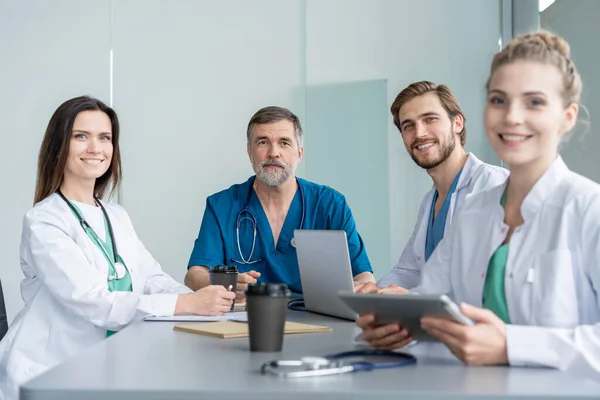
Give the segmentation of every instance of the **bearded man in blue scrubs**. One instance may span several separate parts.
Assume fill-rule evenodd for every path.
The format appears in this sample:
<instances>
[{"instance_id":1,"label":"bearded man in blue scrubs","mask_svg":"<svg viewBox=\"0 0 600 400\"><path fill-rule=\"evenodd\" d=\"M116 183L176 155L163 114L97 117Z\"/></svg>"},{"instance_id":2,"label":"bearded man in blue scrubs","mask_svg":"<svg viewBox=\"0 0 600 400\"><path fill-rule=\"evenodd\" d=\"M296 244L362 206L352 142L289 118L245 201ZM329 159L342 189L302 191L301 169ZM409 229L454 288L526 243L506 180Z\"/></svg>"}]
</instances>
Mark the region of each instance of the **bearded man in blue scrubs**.
<instances>
[{"instance_id":1,"label":"bearded man in blue scrubs","mask_svg":"<svg viewBox=\"0 0 600 400\"><path fill-rule=\"evenodd\" d=\"M355 285L374 281L372 270L362 239L357 231L354 219L344 196L331 188L296 177L295 171L303 156L303 131L298 117L285 108L271 106L259 110L250 120L247 130L247 150L255 175L243 182L208 197L202 223L189 262L185 282L191 289L196 290L209 285L209 268L219 265L234 265L240 270L236 291L237 297L241 302L246 284L258 281L284 283L294 292L302 293L296 250L292 241L295 229L326 230L345 230L347 238ZM327 271L323 271L323 277L329 279Z\"/></svg>"}]
</instances>

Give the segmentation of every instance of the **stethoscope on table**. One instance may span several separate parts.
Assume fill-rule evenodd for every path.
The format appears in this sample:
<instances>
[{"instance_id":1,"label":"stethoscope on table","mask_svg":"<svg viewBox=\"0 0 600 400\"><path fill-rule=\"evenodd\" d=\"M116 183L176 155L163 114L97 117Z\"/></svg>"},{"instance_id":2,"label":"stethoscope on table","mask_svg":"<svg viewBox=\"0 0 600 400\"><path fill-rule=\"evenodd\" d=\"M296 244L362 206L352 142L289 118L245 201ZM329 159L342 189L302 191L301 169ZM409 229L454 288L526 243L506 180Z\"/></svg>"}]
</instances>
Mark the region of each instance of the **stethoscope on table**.
<instances>
[{"instance_id":1,"label":"stethoscope on table","mask_svg":"<svg viewBox=\"0 0 600 400\"><path fill-rule=\"evenodd\" d=\"M257 220L254 214L249 209L250 200L254 190L253 187L254 179L250 184L250 189L247 198L245 207L241 210L239 212L236 219L236 235L237 245L241 261L232 258L231 261L241 264L250 265L262 261L262 257L256 260L252 260L252 258L255 247L257 231ZM248 219L252 225L253 229L253 240L250 254L247 260L244 256L241 249L239 231L241 223L244 219ZM303 227L305 216L305 201L302 187L296 178L299 193L302 207L300 227L297 229L303 229ZM291 245L295 247L294 239L291 240ZM248 215L244 215L245 212Z\"/></svg>"},{"instance_id":2,"label":"stethoscope on table","mask_svg":"<svg viewBox=\"0 0 600 400\"><path fill-rule=\"evenodd\" d=\"M417 360L413 355L385 350L357 350L328 355L321 357L304 357L298 360L274 360L263 364L261 368L261 374L265 375L267 374L276 376L282 378L295 378L332 375L361 371L369 371L377 369L400 367L415 364ZM355 357L383 357L387 359L386 361L372 362L364 360L356 361L343 361L345 359Z\"/></svg>"},{"instance_id":3,"label":"stethoscope on table","mask_svg":"<svg viewBox=\"0 0 600 400\"><path fill-rule=\"evenodd\" d=\"M288 303L288 309L294 311L308 311L305 305L305 303L304 298L298 298L296 299L291 299Z\"/></svg>"},{"instance_id":4,"label":"stethoscope on table","mask_svg":"<svg viewBox=\"0 0 600 400\"><path fill-rule=\"evenodd\" d=\"M114 271L116 275L111 275L109 274L107 279L110 281L115 280L119 280L125 277L126 273L126 268L122 263L118 261L118 256L117 249L111 222L105 209L99 199L94 196L95 201L100 207L103 213L108 229L107 234L110 236L112 244L113 258L111 259L107 250L94 230L71 202L64 196L59 189L57 193L66 203L74 214L79 220L81 226L88 236L96 245L99 248Z\"/></svg>"}]
</instances>

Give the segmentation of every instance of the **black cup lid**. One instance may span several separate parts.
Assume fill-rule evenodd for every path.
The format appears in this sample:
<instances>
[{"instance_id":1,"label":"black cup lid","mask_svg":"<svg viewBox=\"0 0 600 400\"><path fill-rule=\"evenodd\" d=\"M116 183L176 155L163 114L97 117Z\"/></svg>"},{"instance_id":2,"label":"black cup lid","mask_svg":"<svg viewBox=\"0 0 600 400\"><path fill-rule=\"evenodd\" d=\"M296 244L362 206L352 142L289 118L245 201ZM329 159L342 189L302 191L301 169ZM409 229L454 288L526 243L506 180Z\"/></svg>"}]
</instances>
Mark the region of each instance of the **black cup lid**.
<instances>
[{"instance_id":1,"label":"black cup lid","mask_svg":"<svg viewBox=\"0 0 600 400\"><path fill-rule=\"evenodd\" d=\"M260 283L248 284L245 293L248 296L259 296L282 297L290 297L291 292L287 285L282 283L266 283L258 282Z\"/></svg>"},{"instance_id":2,"label":"black cup lid","mask_svg":"<svg viewBox=\"0 0 600 400\"><path fill-rule=\"evenodd\" d=\"M225 273L238 273L238 270L236 266L218 265L220 266L216 266L212 267L210 271L212 272Z\"/></svg>"}]
</instances>

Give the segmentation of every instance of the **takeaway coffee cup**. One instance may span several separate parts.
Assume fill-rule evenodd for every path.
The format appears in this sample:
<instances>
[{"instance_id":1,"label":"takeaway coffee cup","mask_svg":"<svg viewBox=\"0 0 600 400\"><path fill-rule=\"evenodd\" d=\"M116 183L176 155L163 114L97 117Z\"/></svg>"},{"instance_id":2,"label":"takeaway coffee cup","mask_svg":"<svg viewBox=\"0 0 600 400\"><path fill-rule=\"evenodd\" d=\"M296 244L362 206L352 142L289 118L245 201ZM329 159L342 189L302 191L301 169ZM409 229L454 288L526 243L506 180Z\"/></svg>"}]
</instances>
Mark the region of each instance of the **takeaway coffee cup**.
<instances>
[{"instance_id":1,"label":"takeaway coffee cup","mask_svg":"<svg viewBox=\"0 0 600 400\"><path fill-rule=\"evenodd\" d=\"M238 270L236 266L231 266L222 265L211 268L209 273L211 285L223 285L227 290L231 286L233 292L235 292L237 284ZM234 302L232 302L231 311L234 307Z\"/></svg>"},{"instance_id":2,"label":"takeaway coffee cup","mask_svg":"<svg viewBox=\"0 0 600 400\"><path fill-rule=\"evenodd\" d=\"M282 348L284 332L284 326L286 317L288 300L291 292L286 284L274 283L257 283L248 285L245 292L247 305L250 347L250 351L267 352L279 352Z\"/></svg>"}]
</instances>

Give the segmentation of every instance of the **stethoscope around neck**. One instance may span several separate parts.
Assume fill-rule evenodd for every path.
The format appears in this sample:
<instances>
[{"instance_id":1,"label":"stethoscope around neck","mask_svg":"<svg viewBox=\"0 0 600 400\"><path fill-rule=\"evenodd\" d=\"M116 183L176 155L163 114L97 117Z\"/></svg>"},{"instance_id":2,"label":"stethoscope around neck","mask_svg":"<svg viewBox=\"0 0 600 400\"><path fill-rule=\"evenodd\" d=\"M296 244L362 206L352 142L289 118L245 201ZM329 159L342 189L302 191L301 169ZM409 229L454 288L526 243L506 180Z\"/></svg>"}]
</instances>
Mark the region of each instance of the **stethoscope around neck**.
<instances>
[{"instance_id":1,"label":"stethoscope around neck","mask_svg":"<svg viewBox=\"0 0 600 400\"><path fill-rule=\"evenodd\" d=\"M104 207L97 197L94 196L95 203L99 205L103 213L108 229L107 235L110 235L112 247L113 258L110 257L107 250L101 242L98 236L93 229L77 209L62 193L59 188L57 193L65 202L69 207L73 213L78 219L83 230L97 246L102 252L106 259L112 267L115 272L115 275L108 275L108 281L119 280L125 277L126 273L126 268L122 263L118 261L118 254L114 235L110 219Z\"/></svg>"},{"instance_id":2,"label":"stethoscope around neck","mask_svg":"<svg viewBox=\"0 0 600 400\"><path fill-rule=\"evenodd\" d=\"M241 260L231 259L231 261L241 264L248 265L254 264L262 261L262 257L256 260L252 260L252 258L255 248L257 232L257 220L254 214L250 211L249 207L252 194L254 192L253 185L255 177L249 184L249 190L245 206L243 209L238 212L236 220L236 238L238 250ZM253 232L252 247L248 258L246 259L243 254L241 249L239 232L241 223L247 219L252 224ZM299 229L303 229L303 227L305 216L305 201L302 187L297 178L296 180L301 202L301 219ZM295 248L295 242L293 237L291 240L291 245Z\"/></svg>"}]
</instances>

